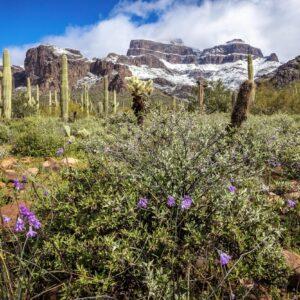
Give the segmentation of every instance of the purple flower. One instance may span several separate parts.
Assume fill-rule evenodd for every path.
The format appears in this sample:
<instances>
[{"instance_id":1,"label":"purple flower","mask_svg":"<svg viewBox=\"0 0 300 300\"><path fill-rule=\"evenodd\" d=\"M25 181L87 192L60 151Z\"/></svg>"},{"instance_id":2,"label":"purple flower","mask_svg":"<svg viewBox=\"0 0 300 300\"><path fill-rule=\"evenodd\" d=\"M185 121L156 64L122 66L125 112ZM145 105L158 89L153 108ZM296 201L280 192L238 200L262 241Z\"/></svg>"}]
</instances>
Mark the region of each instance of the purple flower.
<instances>
[{"instance_id":1,"label":"purple flower","mask_svg":"<svg viewBox=\"0 0 300 300\"><path fill-rule=\"evenodd\" d=\"M142 208L146 209L148 204L148 199L146 198L140 198L138 202L137 206L142 209Z\"/></svg>"},{"instance_id":2,"label":"purple flower","mask_svg":"<svg viewBox=\"0 0 300 300\"><path fill-rule=\"evenodd\" d=\"M224 266L228 264L232 257L227 254L223 252L221 252L220 255L220 262L221 266Z\"/></svg>"},{"instance_id":3,"label":"purple flower","mask_svg":"<svg viewBox=\"0 0 300 300\"><path fill-rule=\"evenodd\" d=\"M35 229L39 229L41 227L41 223L40 222L32 211L31 211L24 205L20 205L19 208L21 216L25 219L28 220L29 224L35 228Z\"/></svg>"},{"instance_id":4,"label":"purple flower","mask_svg":"<svg viewBox=\"0 0 300 300\"><path fill-rule=\"evenodd\" d=\"M175 198L172 196L168 196L167 203L168 206L171 207L175 206L176 205Z\"/></svg>"},{"instance_id":5,"label":"purple flower","mask_svg":"<svg viewBox=\"0 0 300 300\"><path fill-rule=\"evenodd\" d=\"M234 178L230 178L230 182L233 183L235 182L235 179Z\"/></svg>"},{"instance_id":6,"label":"purple flower","mask_svg":"<svg viewBox=\"0 0 300 300\"><path fill-rule=\"evenodd\" d=\"M290 199L288 200L287 201L287 206L290 208L294 208L296 205L297 204L296 201Z\"/></svg>"},{"instance_id":7,"label":"purple flower","mask_svg":"<svg viewBox=\"0 0 300 300\"><path fill-rule=\"evenodd\" d=\"M23 183L27 183L27 178L24 174L22 177L22 181Z\"/></svg>"},{"instance_id":8,"label":"purple flower","mask_svg":"<svg viewBox=\"0 0 300 300\"><path fill-rule=\"evenodd\" d=\"M28 238L33 237L35 237L37 234L37 232L33 230L31 226L30 225L29 230L26 234L26 235Z\"/></svg>"},{"instance_id":9,"label":"purple flower","mask_svg":"<svg viewBox=\"0 0 300 300\"><path fill-rule=\"evenodd\" d=\"M15 232L20 232L24 231L25 227L25 225L24 221L20 218L18 216L18 218L15 225Z\"/></svg>"},{"instance_id":10,"label":"purple flower","mask_svg":"<svg viewBox=\"0 0 300 300\"><path fill-rule=\"evenodd\" d=\"M49 191L48 190L44 190L43 196L44 195L45 197L49 196Z\"/></svg>"},{"instance_id":11,"label":"purple flower","mask_svg":"<svg viewBox=\"0 0 300 300\"><path fill-rule=\"evenodd\" d=\"M41 228L41 224L40 222L34 214L32 213L28 218L28 220L29 224L35 228L36 229L37 229Z\"/></svg>"},{"instance_id":12,"label":"purple flower","mask_svg":"<svg viewBox=\"0 0 300 300\"><path fill-rule=\"evenodd\" d=\"M235 193L236 191L236 187L232 185L231 184L228 188L228 189L231 193Z\"/></svg>"},{"instance_id":13,"label":"purple flower","mask_svg":"<svg viewBox=\"0 0 300 300\"><path fill-rule=\"evenodd\" d=\"M7 223L11 221L11 218L3 215L2 218L3 219L3 223Z\"/></svg>"},{"instance_id":14,"label":"purple flower","mask_svg":"<svg viewBox=\"0 0 300 300\"><path fill-rule=\"evenodd\" d=\"M13 182L15 189L18 191L22 190L24 188L24 184L20 183L21 182L17 179L16 178Z\"/></svg>"},{"instance_id":15,"label":"purple flower","mask_svg":"<svg viewBox=\"0 0 300 300\"><path fill-rule=\"evenodd\" d=\"M27 218L32 214L31 212L25 205L21 204L20 206L19 204L19 209L20 213L23 218Z\"/></svg>"},{"instance_id":16,"label":"purple flower","mask_svg":"<svg viewBox=\"0 0 300 300\"><path fill-rule=\"evenodd\" d=\"M189 209L191 207L192 203L193 202L191 197L189 196L184 196L184 197L181 203L181 209L184 210Z\"/></svg>"},{"instance_id":17,"label":"purple flower","mask_svg":"<svg viewBox=\"0 0 300 300\"><path fill-rule=\"evenodd\" d=\"M58 156L61 156L64 152L64 148L59 148L56 152L57 157Z\"/></svg>"}]
</instances>

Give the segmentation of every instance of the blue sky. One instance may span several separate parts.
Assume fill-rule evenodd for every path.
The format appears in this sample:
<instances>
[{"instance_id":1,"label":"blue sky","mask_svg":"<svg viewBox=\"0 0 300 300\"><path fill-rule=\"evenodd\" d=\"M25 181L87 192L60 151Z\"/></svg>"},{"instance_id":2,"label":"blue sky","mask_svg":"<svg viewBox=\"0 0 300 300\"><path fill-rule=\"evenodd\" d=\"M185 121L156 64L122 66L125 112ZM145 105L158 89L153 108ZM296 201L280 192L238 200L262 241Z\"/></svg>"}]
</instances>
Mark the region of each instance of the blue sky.
<instances>
[{"instance_id":1,"label":"blue sky","mask_svg":"<svg viewBox=\"0 0 300 300\"><path fill-rule=\"evenodd\" d=\"M1 11L5 11L5 14L1 13L0 26L3 29L0 40L0 48L6 47L12 45L21 45L35 42L48 35L56 35L63 34L67 26L82 26L96 23L101 18L106 18L118 0L34 0L11 0L9 1L1 1Z\"/></svg>"},{"instance_id":2,"label":"blue sky","mask_svg":"<svg viewBox=\"0 0 300 300\"><path fill-rule=\"evenodd\" d=\"M27 49L42 44L53 44L60 47L74 48L79 50L87 57L103 57L111 52L125 54L127 50L131 39L143 38L159 41L168 41L175 38L182 38L186 45L201 49L214 46L235 38L241 38L252 45L261 48L265 55L275 51L283 62L300 54L299 34L300 22L300 9L299 0L287 0L283 1L275 0L50 0L7 0L1 2L1 9L5 14L1 13L0 24L1 28L0 43L0 51L5 47L10 48L13 64L22 65Z\"/></svg>"}]
</instances>

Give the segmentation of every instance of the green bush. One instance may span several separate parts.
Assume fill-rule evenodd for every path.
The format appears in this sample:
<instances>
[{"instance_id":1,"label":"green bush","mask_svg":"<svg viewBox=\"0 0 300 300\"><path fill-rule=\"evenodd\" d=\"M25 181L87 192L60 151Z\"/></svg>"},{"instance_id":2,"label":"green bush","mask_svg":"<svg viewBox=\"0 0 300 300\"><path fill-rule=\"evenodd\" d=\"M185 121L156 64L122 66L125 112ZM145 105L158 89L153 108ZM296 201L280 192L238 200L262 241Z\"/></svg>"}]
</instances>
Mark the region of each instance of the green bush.
<instances>
[{"instance_id":1,"label":"green bush","mask_svg":"<svg viewBox=\"0 0 300 300\"><path fill-rule=\"evenodd\" d=\"M10 130L8 125L1 123L0 124L0 145L1 143L5 143L9 142L10 138Z\"/></svg>"},{"instance_id":2,"label":"green bush","mask_svg":"<svg viewBox=\"0 0 300 300\"><path fill-rule=\"evenodd\" d=\"M12 127L13 132L15 133L14 138L14 144L12 149L12 153L25 156L39 156L43 157L56 155L55 154L58 148L63 147L66 140L64 133L62 124L55 119L31 118L24 121L15 123Z\"/></svg>"},{"instance_id":3,"label":"green bush","mask_svg":"<svg viewBox=\"0 0 300 300\"><path fill-rule=\"evenodd\" d=\"M89 168L66 173L67 186L58 191L55 198L48 198L37 204L38 213L47 221L44 227L44 236L41 240L36 255L42 268L48 270L56 270L56 279L37 277L35 288L38 292L49 286L64 282L59 294L62 299L104 295L134 299L151 298L170 299L175 296L180 299L186 297L207 299L213 295L222 299L228 297L232 289L239 300L249 292L240 282L240 278L249 278L258 283L263 283L279 288L285 286L287 272L282 259L280 237L283 229L279 216L263 192L263 175L273 150L269 142L273 132L281 129L278 120L270 120L267 127L262 127L265 121L254 118L236 135L228 135L224 130L227 119L217 115L213 118L181 113L177 115L151 115L143 129L127 124L111 124L101 136L94 135L92 141L85 142L87 154L90 162ZM225 252L233 257L228 267L220 267L219 252ZM194 199L190 209L182 209L182 200L187 195ZM138 207L139 198L148 198L148 206L144 210ZM167 196L174 196L176 203L173 208L167 205ZM236 187L235 193L228 190L231 185Z\"/></svg>"}]
</instances>

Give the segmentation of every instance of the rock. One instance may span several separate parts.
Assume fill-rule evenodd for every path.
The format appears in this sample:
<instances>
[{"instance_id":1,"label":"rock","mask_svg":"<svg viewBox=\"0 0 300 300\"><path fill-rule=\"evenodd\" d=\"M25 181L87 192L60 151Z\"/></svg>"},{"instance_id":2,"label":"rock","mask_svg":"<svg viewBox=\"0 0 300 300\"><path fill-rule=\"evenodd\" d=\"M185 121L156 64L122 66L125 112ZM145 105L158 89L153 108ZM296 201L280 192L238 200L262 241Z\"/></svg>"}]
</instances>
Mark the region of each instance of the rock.
<instances>
[{"instance_id":1,"label":"rock","mask_svg":"<svg viewBox=\"0 0 300 300\"><path fill-rule=\"evenodd\" d=\"M18 178L18 175L16 171L12 169L7 169L9 170L4 170L4 174L7 179L7 180L12 181Z\"/></svg>"},{"instance_id":2,"label":"rock","mask_svg":"<svg viewBox=\"0 0 300 300\"><path fill-rule=\"evenodd\" d=\"M273 72L264 76L263 76L257 80L257 83L260 84L265 82L269 82L274 86L278 88L281 88L286 86L293 82L300 80L300 56L297 56L295 59L291 60L284 64L279 67Z\"/></svg>"},{"instance_id":3,"label":"rock","mask_svg":"<svg viewBox=\"0 0 300 300\"><path fill-rule=\"evenodd\" d=\"M286 193L284 196L285 199L296 199L294 200L300 199L300 191L296 191L298 192L294 192Z\"/></svg>"},{"instance_id":4,"label":"rock","mask_svg":"<svg viewBox=\"0 0 300 300\"><path fill-rule=\"evenodd\" d=\"M28 202L22 201L18 201L2 206L0 209L0 214L2 219L3 216L11 218L11 221L6 224L3 225L6 227L10 227L14 225L18 215L19 215L19 205L25 205L28 207L30 206ZM2 221L1 219L0 226L1 226Z\"/></svg>"},{"instance_id":5,"label":"rock","mask_svg":"<svg viewBox=\"0 0 300 300\"><path fill-rule=\"evenodd\" d=\"M60 168L58 161L52 158L49 158L47 161L43 162L42 167L46 169L50 169L54 171L58 171Z\"/></svg>"},{"instance_id":6,"label":"rock","mask_svg":"<svg viewBox=\"0 0 300 300\"><path fill-rule=\"evenodd\" d=\"M0 189L2 189L6 187L6 184L4 182L0 182Z\"/></svg>"},{"instance_id":7,"label":"rock","mask_svg":"<svg viewBox=\"0 0 300 300\"><path fill-rule=\"evenodd\" d=\"M78 50L70 49L63 49L48 45L41 45L34 48L29 49L26 54L25 63L25 69L26 75L30 77L33 85L39 85L42 90L49 90L50 86L53 89L59 90L60 82L61 62L61 58L62 54L66 54L68 58L69 74L69 85L72 86L76 85L77 81L87 75L89 71L90 67L90 62L85 58L82 55Z\"/></svg>"},{"instance_id":8,"label":"rock","mask_svg":"<svg viewBox=\"0 0 300 300\"><path fill-rule=\"evenodd\" d=\"M283 255L285 259L287 265L290 269L292 272L292 274L289 280L289 286L290 288L300 290L300 255L288 250L283 250Z\"/></svg>"},{"instance_id":9,"label":"rock","mask_svg":"<svg viewBox=\"0 0 300 300\"><path fill-rule=\"evenodd\" d=\"M20 159L20 163L21 162L25 164L28 164L32 162L32 158L30 157L23 157Z\"/></svg>"},{"instance_id":10,"label":"rock","mask_svg":"<svg viewBox=\"0 0 300 300\"><path fill-rule=\"evenodd\" d=\"M72 167L76 166L79 162L79 160L71 157L66 157L68 158L65 158L61 160L61 164L65 166Z\"/></svg>"},{"instance_id":11,"label":"rock","mask_svg":"<svg viewBox=\"0 0 300 300\"><path fill-rule=\"evenodd\" d=\"M38 174L39 170L38 168L34 167L30 168L28 168L23 175L26 176L36 176Z\"/></svg>"},{"instance_id":12,"label":"rock","mask_svg":"<svg viewBox=\"0 0 300 300\"><path fill-rule=\"evenodd\" d=\"M15 165L17 162L18 161L14 158L10 157L11 158L6 158L2 160L0 164L0 168L4 169L8 169Z\"/></svg>"}]
</instances>

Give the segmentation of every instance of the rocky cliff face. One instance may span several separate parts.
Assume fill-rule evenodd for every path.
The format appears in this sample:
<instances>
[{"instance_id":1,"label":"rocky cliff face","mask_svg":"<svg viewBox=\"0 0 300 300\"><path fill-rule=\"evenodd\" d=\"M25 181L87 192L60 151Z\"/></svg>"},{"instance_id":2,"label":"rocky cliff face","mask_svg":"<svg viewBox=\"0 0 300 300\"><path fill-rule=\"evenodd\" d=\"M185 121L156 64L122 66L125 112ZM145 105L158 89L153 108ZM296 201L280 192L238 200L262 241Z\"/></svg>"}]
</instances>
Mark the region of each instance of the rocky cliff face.
<instances>
[{"instance_id":1,"label":"rocky cliff face","mask_svg":"<svg viewBox=\"0 0 300 300\"><path fill-rule=\"evenodd\" d=\"M68 58L69 68L69 82L70 86L74 86L80 78L86 76L89 71L90 67L90 62L85 58L82 55L79 51L71 49L62 49L54 46L42 45L41 46L34 48L29 49L26 54L25 63L25 68L26 76L30 77L33 85L39 85L41 89L59 89L60 83L61 55L66 54Z\"/></svg>"},{"instance_id":2,"label":"rocky cliff face","mask_svg":"<svg viewBox=\"0 0 300 300\"><path fill-rule=\"evenodd\" d=\"M269 82L276 87L280 88L285 86L295 81L300 80L300 56L297 56L295 59L291 60L286 63L282 65L277 69L275 71L264 76L259 79L258 82L259 83L267 81Z\"/></svg>"},{"instance_id":3,"label":"rocky cliff face","mask_svg":"<svg viewBox=\"0 0 300 300\"><path fill-rule=\"evenodd\" d=\"M76 88L86 83L92 85L100 81L103 76L108 75L109 79L109 89L120 91L126 88L125 77L137 76L143 79L152 79L157 88L165 92L182 98L186 98L200 77L209 80L221 80L230 88L237 88L241 82L247 78L247 65L246 58L249 53L254 57L254 66L257 78L273 72L281 65L278 61L276 54L264 57L261 50L245 43L241 40L234 40L221 45L206 49L200 50L185 46L181 40L174 40L167 43L162 43L144 40L132 40L127 55L109 54L106 58L90 60L84 58L79 51L71 49L63 49L47 45L32 48L27 51L25 62L25 70L16 70L15 75L16 86L25 85L26 76L30 76L33 85L38 84L42 90L53 89L59 89L60 81L60 62L62 53L67 55L69 64L69 83L72 88Z\"/></svg>"}]
</instances>

